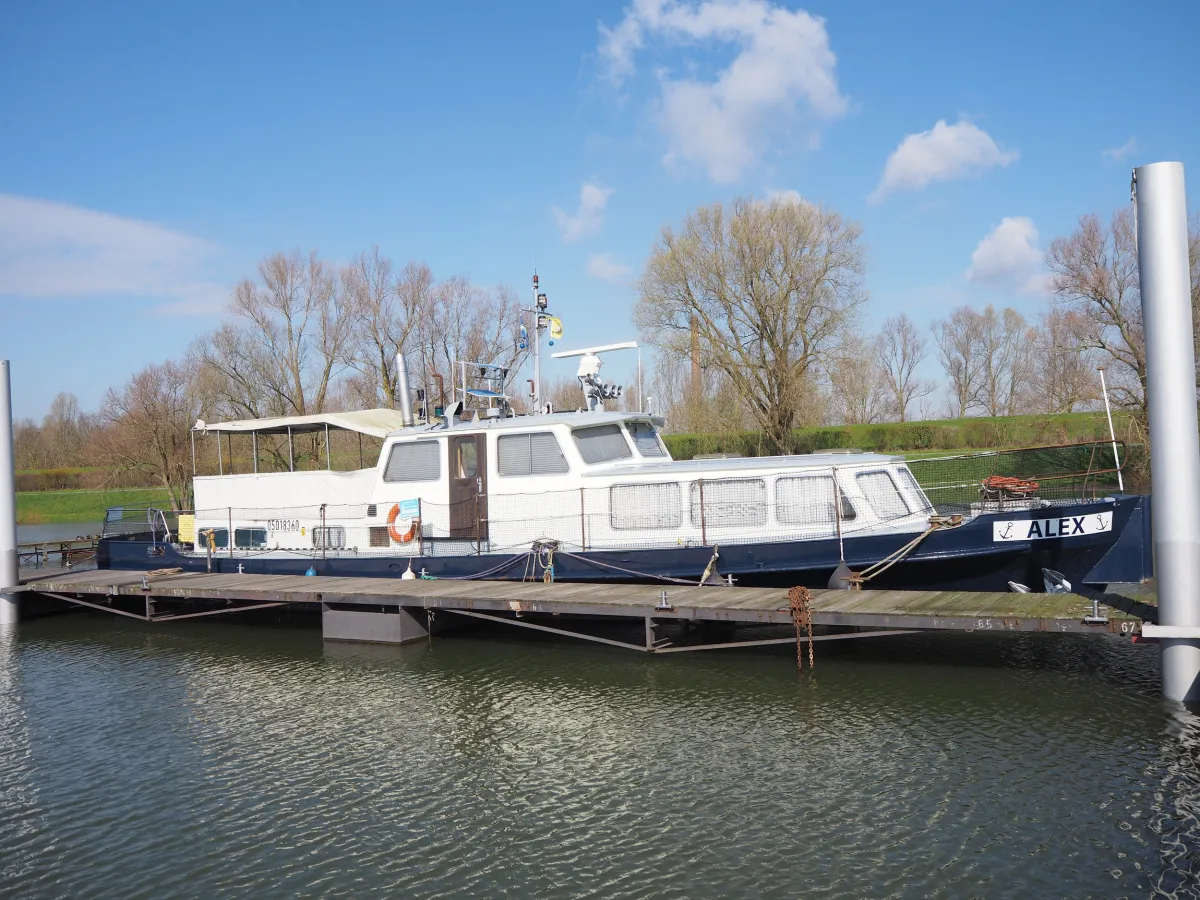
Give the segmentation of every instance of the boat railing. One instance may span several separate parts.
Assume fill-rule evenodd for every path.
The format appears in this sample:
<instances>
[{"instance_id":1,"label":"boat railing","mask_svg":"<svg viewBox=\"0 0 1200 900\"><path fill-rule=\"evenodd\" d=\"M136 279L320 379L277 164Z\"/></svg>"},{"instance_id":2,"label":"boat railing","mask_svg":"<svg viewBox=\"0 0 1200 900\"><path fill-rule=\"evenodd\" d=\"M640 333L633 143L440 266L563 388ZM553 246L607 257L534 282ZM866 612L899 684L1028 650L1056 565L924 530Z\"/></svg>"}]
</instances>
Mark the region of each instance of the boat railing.
<instances>
[{"instance_id":1,"label":"boat railing","mask_svg":"<svg viewBox=\"0 0 1200 900\"><path fill-rule=\"evenodd\" d=\"M1093 441L1060 445L985 451L963 455L909 460L908 467L940 514L968 513L978 510L1002 509L1023 504L1051 505L1091 500L1119 489L1118 473L1123 471L1127 455L1123 442Z\"/></svg>"}]
</instances>

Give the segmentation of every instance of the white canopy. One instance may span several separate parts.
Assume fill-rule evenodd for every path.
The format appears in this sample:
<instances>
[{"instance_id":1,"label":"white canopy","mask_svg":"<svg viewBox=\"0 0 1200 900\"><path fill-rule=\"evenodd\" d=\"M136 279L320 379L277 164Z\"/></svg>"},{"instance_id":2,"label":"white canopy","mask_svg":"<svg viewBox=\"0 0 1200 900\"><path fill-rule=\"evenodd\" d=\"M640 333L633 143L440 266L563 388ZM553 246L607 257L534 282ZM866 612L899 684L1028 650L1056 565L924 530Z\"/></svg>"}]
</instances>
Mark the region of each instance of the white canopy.
<instances>
[{"instance_id":1,"label":"white canopy","mask_svg":"<svg viewBox=\"0 0 1200 900\"><path fill-rule=\"evenodd\" d=\"M192 430L204 433L249 433L256 432L262 434L301 434L322 431L326 428L351 431L375 437L382 438L404 426L402 414L397 410L380 408L365 410L312 415L240 420L210 424L198 419Z\"/></svg>"}]
</instances>

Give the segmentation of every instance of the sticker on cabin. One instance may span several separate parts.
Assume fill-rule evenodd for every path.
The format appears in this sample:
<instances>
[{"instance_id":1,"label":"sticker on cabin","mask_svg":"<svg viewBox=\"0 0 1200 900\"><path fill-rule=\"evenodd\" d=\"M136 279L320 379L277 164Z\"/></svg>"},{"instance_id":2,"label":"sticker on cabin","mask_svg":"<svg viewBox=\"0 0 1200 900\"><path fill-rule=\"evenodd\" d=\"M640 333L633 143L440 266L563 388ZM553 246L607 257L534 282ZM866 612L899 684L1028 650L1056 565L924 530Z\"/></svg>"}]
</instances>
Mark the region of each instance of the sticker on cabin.
<instances>
[{"instance_id":1,"label":"sticker on cabin","mask_svg":"<svg viewBox=\"0 0 1200 900\"><path fill-rule=\"evenodd\" d=\"M412 499L410 500L401 500L398 505L399 509L398 518L412 518L418 516L420 511L419 499Z\"/></svg>"},{"instance_id":2,"label":"sticker on cabin","mask_svg":"<svg viewBox=\"0 0 1200 900\"><path fill-rule=\"evenodd\" d=\"M1084 515L1044 519L998 521L993 523L993 542L1022 541L1082 536L1112 531L1112 512L1103 512Z\"/></svg>"}]
</instances>

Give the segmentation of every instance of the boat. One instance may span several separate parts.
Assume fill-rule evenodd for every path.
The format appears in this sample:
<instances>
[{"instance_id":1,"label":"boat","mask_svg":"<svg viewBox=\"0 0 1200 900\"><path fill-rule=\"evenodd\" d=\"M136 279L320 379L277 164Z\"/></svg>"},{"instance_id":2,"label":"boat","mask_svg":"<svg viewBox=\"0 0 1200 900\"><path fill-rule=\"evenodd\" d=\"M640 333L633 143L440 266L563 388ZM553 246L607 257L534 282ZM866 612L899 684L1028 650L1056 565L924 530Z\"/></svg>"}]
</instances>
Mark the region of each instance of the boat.
<instances>
[{"instance_id":1,"label":"boat","mask_svg":"<svg viewBox=\"0 0 1200 900\"><path fill-rule=\"evenodd\" d=\"M97 556L99 566L109 568L413 578L673 583L948 590L1007 590L1011 582L1041 587L1046 569L1079 586L1142 581L1152 576L1149 497L1112 490L1118 450L1101 442L912 461L885 453L837 451L785 456L673 460L661 436L662 419L647 412L606 410L604 401L621 393L599 379L600 353L612 346L555 354L578 357L584 402L578 410L516 415L502 389L507 370L465 362L455 403L427 413L430 398L418 392L420 414L413 413L405 374L400 408L196 424L194 439L216 441L218 473L194 475L195 511L177 516L158 510L110 509ZM358 440L359 467L335 471L331 445L351 446ZM252 447L235 473L234 438ZM364 439L380 444L373 461L362 456ZM279 472L259 464L268 444Z\"/></svg>"}]
</instances>

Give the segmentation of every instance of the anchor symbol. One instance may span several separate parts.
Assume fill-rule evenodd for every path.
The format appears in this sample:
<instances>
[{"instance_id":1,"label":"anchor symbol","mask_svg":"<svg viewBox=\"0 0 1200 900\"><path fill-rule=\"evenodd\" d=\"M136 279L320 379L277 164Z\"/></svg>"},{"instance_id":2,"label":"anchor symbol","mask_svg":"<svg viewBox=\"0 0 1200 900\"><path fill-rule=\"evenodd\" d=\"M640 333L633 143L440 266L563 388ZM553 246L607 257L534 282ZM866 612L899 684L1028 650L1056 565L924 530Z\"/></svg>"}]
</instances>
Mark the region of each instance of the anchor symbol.
<instances>
[{"instance_id":1,"label":"anchor symbol","mask_svg":"<svg viewBox=\"0 0 1200 900\"><path fill-rule=\"evenodd\" d=\"M1001 539L1007 539L1011 534L1014 523L1010 522L1006 524L1004 530L1000 534Z\"/></svg>"}]
</instances>

